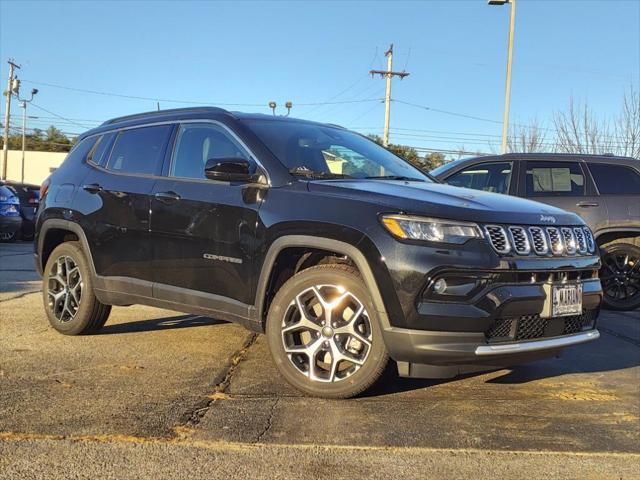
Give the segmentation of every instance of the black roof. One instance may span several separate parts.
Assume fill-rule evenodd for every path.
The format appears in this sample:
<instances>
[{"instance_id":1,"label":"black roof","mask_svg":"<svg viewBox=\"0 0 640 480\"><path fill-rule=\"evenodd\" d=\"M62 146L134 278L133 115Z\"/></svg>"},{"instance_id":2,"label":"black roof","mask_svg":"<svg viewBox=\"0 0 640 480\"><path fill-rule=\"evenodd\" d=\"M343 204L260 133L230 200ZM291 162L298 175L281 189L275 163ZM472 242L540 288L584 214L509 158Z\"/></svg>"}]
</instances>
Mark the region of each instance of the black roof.
<instances>
[{"instance_id":1,"label":"black roof","mask_svg":"<svg viewBox=\"0 0 640 480\"><path fill-rule=\"evenodd\" d=\"M218 120L228 119L243 120L257 120L261 119L275 121L303 123L330 126L338 128L344 128L338 125L317 122L285 116L277 116L266 114L229 111L221 108L206 106L192 107L151 111L118 117L105 121L101 125L82 134L77 138L82 139L88 136L110 130L119 127L142 125L144 123L190 119L205 119L210 118Z\"/></svg>"}]
</instances>

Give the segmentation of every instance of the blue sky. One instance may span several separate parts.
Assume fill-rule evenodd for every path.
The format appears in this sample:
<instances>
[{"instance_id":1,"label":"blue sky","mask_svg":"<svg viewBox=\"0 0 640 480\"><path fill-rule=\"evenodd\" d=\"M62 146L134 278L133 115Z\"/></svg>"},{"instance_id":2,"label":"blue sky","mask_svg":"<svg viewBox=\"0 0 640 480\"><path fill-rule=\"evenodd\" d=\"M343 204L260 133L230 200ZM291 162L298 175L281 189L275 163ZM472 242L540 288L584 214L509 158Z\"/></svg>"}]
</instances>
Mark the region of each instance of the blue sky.
<instances>
[{"instance_id":1,"label":"blue sky","mask_svg":"<svg viewBox=\"0 0 640 480\"><path fill-rule=\"evenodd\" d=\"M110 117L156 109L155 101L92 94L44 85L49 84L125 95L210 103L251 104L224 107L233 110L268 112L267 101L294 102L292 116L337 123L368 133L382 133L384 105L375 99L384 97L384 80L366 75L371 68L384 68L384 52L392 41L395 45L394 69L410 71L410 77L393 83L393 98L450 112L493 120L481 121L393 102L391 142L438 149L497 151L501 126L509 7L488 6L484 0L345 2L294 2L116 1L106 2L14 1L0 0L0 79L4 88L9 56L22 65L23 92L39 88L35 104L71 121L62 120L34 106L29 109L31 127L44 127L52 123L66 132L77 133ZM640 83L640 0L518 0L511 120L523 124L534 118L547 127L553 111L564 108L570 97L586 101L603 117L616 113L624 89ZM162 101L161 109L189 105ZM365 101L314 106L303 103ZM14 102L13 115L22 114Z\"/></svg>"}]
</instances>

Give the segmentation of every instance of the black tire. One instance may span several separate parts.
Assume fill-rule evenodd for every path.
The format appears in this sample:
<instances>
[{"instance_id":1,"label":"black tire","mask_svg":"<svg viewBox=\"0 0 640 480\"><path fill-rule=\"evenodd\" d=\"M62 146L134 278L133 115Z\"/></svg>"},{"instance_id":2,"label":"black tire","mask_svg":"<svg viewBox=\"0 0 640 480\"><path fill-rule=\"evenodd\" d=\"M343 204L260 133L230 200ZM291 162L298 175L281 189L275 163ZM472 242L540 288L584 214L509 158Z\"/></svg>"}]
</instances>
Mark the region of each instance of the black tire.
<instances>
[{"instance_id":1,"label":"black tire","mask_svg":"<svg viewBox=\"0 0 640 480\"><path fill-rule=\"evenodd\" d=\"M55 248L49 257L44 269L43 278L43 300L46 313L51 326L61 333L67 335L79 335L90 334L98 332L106 322L111 310L111 306L103 304L96 298L93 292L91 274L88 262L79 242L70 241L61 244ZM66 294L63 305L55 301L51 292L62 295L62 299ZM59 273L62 281L66 280L67 288L63 288L61 282L54 273ZM77 303L70 291L72 290L76 293L79 285L79 294ZM66 270L65 265L73 265L76 267ZM71 272L71 279L66 275L67 271ZM59 272L60 265L64 265ZM63 310L59 312L61 305Z\"/></svg>"},{"instance_id":2,"label":"black tire","mask_svg":"<svg viewBox=\"0 0 640 480\"><path fill-rule=\"evenodd\" d=\"M370 295L356 269L347 265L329 264L308 268L295 275L280 288L270 306L266 326L266 331L270 352L279 371L292 385L307 395L328 398L347 398L355 396L370 388L382 375L389 360L378 316ZM298 325L300 320L287 324L287 317L293 309L293 315L302 318L295 299L309 292L311 288L319 286L323 289L322 295L344 295L344 301L335 304L340 307L339 316L332 315L330 324L342 333L335 333L329 328L329 337L324 327L307 331L309 342L301 341L301 348L321 344L313 354L314 372L330 358L331 363L327 370L317 370L328 375L323 381L311 379L310 371L312 360L308 353L294 353L289 355L285 350L285 336L290 335L302 337L302 333L283 333L283 328L293 324ZM307 310L316 326L324 325L324 308L320 308L323 313L314 317L314 312ZM315 302L314 309L321 303L316 295L311 293L311 297L305 308ZM356 335L342 332L345 328L358 328ZM303 373L305 357L307 361L307 373ZM352 312L347 321L344 317L347 311ZM361 365L351 362L351 358L359 360ZM322 361L317 360L319 353L323 352ZM362 313L354 315L358 307ZM339 348L334 358L334 348Z\"/></svg>"},{"instance_id":3,"label":"black tire","mask_svg":"<svg viewBox=\"0 0 640 480\"><path fill-rule=\"evenodd\" d=\"M603 266L600 271L600 277L604 294L603 305L608 309L620 311L627 311L640 308L640 247L620 241L616 241L601 246L601 257Z\"/></svg>"}]
</instances>

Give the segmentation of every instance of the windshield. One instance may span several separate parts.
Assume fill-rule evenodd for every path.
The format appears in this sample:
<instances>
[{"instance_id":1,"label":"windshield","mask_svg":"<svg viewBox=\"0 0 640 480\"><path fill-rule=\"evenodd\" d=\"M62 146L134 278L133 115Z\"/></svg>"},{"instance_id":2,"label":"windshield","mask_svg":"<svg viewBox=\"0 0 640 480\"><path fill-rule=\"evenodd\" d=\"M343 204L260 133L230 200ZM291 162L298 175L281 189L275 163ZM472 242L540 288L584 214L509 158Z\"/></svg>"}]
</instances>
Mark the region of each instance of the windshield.
<instances>
[{"instance_id":1,"label":"windshield","mask_svg":"<svg viewBox=\"0 0 640 480\"><path fill-rule=\"evenodd\" d=\"M374 142L358 134L335 127L274 119L272 120L246 120L245 124L293 174L314 176L321 178L381 178L424 181L432 181L426 174Z\"/></svg>"}]
</instances>

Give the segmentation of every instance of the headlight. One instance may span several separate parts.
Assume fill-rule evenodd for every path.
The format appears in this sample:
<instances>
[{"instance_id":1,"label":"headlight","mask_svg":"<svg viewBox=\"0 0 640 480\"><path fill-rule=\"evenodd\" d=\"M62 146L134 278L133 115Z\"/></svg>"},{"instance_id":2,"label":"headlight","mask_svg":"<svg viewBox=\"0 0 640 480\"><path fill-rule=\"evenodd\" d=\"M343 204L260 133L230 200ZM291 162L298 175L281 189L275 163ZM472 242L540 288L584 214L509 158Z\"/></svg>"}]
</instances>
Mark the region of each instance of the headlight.
<instances>
[{"instance_id":1,"label":"headlight","mask_svg":"<svg viewBox=\"0 0 640 480\"><path fill-rule=\"evenodd\" d=\"M481 238L482 234L480 228L474 223L423 217L416 217L401 215L385 215L380 218L384 226L394 236L401 239L420 240L445 243L458 244L462 244L472 238Z\"/></svg>"}]
</instances>

